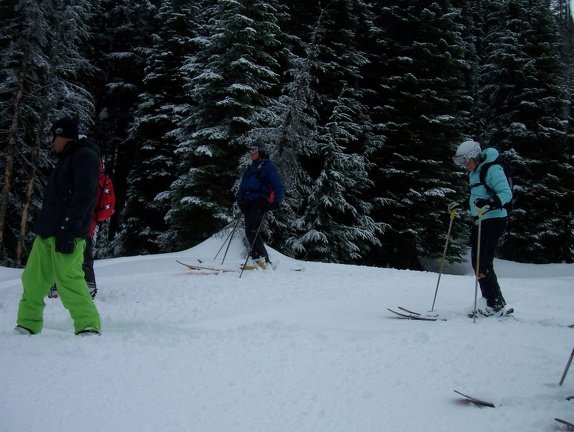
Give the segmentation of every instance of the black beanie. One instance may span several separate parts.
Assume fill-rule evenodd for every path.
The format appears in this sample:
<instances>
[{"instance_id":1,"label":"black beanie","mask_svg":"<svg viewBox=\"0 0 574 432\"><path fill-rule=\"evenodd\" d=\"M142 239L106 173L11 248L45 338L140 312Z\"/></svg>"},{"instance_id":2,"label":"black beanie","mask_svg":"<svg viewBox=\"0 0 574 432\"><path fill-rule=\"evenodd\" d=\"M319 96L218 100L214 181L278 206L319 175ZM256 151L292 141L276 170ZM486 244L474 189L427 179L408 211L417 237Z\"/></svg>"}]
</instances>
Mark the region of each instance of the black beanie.
<instances>
[{"instance_id":1,"label":"black beanie","mask_svg":"<svg viewBox=\"0 0 574 432\"><path fill-rule=\"evenodd\" d=\"M71 139L78 140L78 136L83 132L81 126L78 121L69 117L64 117L53 124L50 130L51 134L55 136L60 136Z\"/></svg>"}]
</instances>

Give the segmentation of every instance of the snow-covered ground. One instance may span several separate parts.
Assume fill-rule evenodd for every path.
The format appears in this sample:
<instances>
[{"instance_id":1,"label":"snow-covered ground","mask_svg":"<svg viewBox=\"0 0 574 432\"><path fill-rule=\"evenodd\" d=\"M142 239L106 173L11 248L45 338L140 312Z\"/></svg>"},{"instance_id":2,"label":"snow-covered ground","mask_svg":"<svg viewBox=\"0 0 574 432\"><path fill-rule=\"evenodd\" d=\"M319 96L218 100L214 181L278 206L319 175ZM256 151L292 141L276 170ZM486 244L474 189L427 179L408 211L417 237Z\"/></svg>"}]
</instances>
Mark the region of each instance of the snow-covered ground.
<instances>
[{"instance_id":1,"label":"snow-covered ground","mask_svg":"<svg viewBox=\"0 0 574 432\"><path fill-rule=\"evenodd\" d=\"M470 320L465 313L474 300L474 280L470 264L455 270L463 275L443 274L434 310L447 321L425 322L396 319L386 309L402 306L424 312L432 307L438 273L299 262L272 251L277 270L211 275L195 275L175 261L219 263L223 253L213 260L224 239L215 237L192 249L172 254L102 260L96 262L99 293L95 300L102 318L103 336L74 337L71 320L59 300L46 299L44 332L31 337L11 335L21 293L20 270L0 268L0 431L9 432L160 432L253 432L510 431L530 432L565 430L553 417L574 421L574 401L565 398L574 394L574 365L562 386L558 385L574 344L574 288L574 265L527 265L501 261L495 263L505 297L516 310L514 318ZM233 240L225 265L234 269L243 262L241 241ZM494 402L496 408L482 408L463 402L453 389ZM291 271L304 266L306 271Z\"/></svg>"}]
</instances>

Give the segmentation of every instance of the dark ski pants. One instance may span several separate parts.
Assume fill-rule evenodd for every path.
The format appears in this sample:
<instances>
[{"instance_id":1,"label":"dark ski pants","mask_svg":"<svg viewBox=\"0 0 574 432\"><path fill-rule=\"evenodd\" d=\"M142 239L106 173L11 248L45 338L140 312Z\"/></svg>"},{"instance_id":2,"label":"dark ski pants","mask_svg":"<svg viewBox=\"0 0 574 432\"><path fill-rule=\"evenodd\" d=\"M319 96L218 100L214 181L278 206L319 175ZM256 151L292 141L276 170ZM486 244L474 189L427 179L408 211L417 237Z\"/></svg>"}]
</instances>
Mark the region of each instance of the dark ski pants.
<instances>
[{"instance_id":1,"label":"dark ski pants","mask_svg":"<svg viewBox=\"0 0 574 432\"><path fill-rule=\"evenodd\" d=\"M496 309L503 307L506 303L501 291L493 265L496 247L506 228L507 218L493 218L491 219L482 219L481 224L480 258L479 261L479 283L482 295L487 301L487 305ZM478 225L474 224L471 231L470 242L471 240L471 257L473 269L476 275L476 264L478 240Z\"/></svg>"},{"instance_id":2,"label":"dark ski pants","mask_svg":"<svg viewBox=\"0 0 574 432\"><path fill-rule=\"evenodd\" d=\"M84 251L84 260L82 266L82 268L85 274L85 279L89 288L90 292L97 290L96 279L94 269L94 262L93 251L94 243L92 237L86 237L86 247Z\"/></svg>"},{"instance_id":3,"label":"dark ski pants","mask_svg":"<svg viewBox=\"0 0 574 432\"><path fill-rule=\"evenodd\" d=\"M254 200L256 201L247 202L244 207L245 225L245 233L250 246L253 245L250 255L252 259L259 259L264 258L268 261L268 255L260 234L260 230L267 207L267 200Z\"/></svg>"}]
</instances>

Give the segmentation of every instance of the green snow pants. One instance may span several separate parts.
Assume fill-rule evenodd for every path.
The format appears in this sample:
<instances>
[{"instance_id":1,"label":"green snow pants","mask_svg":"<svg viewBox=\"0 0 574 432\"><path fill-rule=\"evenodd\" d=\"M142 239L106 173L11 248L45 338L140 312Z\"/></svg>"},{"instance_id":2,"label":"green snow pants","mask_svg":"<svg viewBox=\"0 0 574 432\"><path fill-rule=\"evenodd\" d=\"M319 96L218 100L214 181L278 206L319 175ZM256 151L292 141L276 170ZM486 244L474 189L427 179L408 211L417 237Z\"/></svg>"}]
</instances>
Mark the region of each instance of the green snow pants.
<instances>
[{"instance_id":1,"label":"green snow pants","mask_svg":"<svg viewBox=\"0 0 574 432\"><path fill-rule=\"evenodd\" d=\"M19 305L17 320L17 324L30 330L35 334L41 332L43 325L43 311L45 307L44 299L48 294L51 286L56 282L58 289L58 293L63 305L69 312L74 324L74 333L87 329L101 331L100 317L96 307L89 293L82 268L85 239L76 237L74 251L70 254L63 254L55 251L55 237L44 238L36 236L26 267L22 274L23 293Z\"/></svg>"}]
</instances>

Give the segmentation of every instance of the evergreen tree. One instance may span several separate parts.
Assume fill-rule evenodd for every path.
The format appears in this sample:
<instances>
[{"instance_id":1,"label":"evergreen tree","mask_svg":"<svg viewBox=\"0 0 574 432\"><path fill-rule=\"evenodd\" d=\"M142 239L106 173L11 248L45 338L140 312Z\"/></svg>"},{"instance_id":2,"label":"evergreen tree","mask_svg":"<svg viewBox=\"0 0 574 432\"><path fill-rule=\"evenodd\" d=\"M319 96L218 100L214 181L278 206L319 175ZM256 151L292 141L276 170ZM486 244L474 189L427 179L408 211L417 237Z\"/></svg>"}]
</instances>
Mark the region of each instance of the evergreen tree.
<instances>
[{"instance_id":1,"label":"evergreen tree","mask_svg":"<svg viewBox=\"0 0 574 432\"><path fill-rule=\"evenodd\" d=\"M383 127L384 145L372 158L379 168L373 174L377 196L384 205L375 212L373 217L390 225L382 239L383 247L373 263L380 265L389 265L399 268L421 268L419 257L438 257L442 251L442 243L448 224L447 203L463 196L463 189L451 160L454 150L463 137L467 126L472 101L469 97L467 85L469 70L465 58L467 54L459 10L453 8L449 1L421 1L415 3L386 5L374 1L376 38L373 57L379 74L380 86L377 91L376 121ZM461 247L453 244L454 256L461 253Z\"/></svg>"},{"instance_id":2,"label":"evergreen tree","mask_svg":"<svg viewBox=\"0 0 574 432\"><path fill-rule=\"evenodd\" d=\"M75 117L88 126L93 118L93 100L83 84L83 78L94 70L85 58L83 49L89 34L87 24L92 16L91 5L79 1L75 2L56 0L41 2L30 0L11 2L13 9L2 9L9 19L1 30L2 52L2 98L0 119L9 135L4 137L7 144L4 162L4 181L0 214L2 263L20 266L25 262L33 237L29 230L41 203L46 177L54 163L49 157L49 149L45 148L47 127L63 114Z\"/></svg>"},{"instance_id":3,"label":"evergreen tree","mask_svg":"<svg viewBox=\"0 0 574 432\"><path fill-rule=\"evenodd\" d=\"M91 135L101 147L104 166L113 179L117 198L116 211L108 223L104 223L103 230L98 235L95 250L98 257L116 254L123 249L120 244L124 236L116 236L124 223L123 218L130 170L133 166L133 157L140 147L140 143L129 139L131 125L134 120L134 114L140 102L140 96L143 92L142 84L145 76L146 62L153 44L152 35L156 34L154 25L162 26L154 20L161 0L147 0L135 2L127 0L102 0L97 3L97 14L92 24L93 38L90 45L90 60L103 72L90 81L90 91L95 95L97 116L95 125Z\"/></svg>"},{"instance_id":4,"label":"evergreen tree","mask_svg":"<svg viewBox=\"0 0 574 432\"><path fill-rule=\"evenodd\" d=\"M505 3L492 2L489 9L481 92L485 108L485 146L495 146L514 162L517 199L515 209L511 216L511 230L504 243L501 257L520 261L540 263L573 260L571 245L572 236L574 173L568 153L570 146L565 124L568 103L565 97L564 75L560 60L559 33L547 0L530 1L530 8L525 8L523 2L511 0Z\"/></svg>"},{"instance_id":5,"label":"evergreen tree","mask_svg":"<svg viewBox=\"0 0 574 432\"><path fill-rule=\"evenodd\" d=\"M254 120L256 114L262 107L269 107L272 103L270 96L277 93L278 81L277 69L279 65L273 55L280 48L275 36L279 31L276 22L274 1L223 0L205 8L203 19L205 26L196 40L200 45L200 49L196 55L190 56L184 67L190 77L184 88L194 102L186 113L188 117L177 137L179 142L176 153L180 158L178 169L178 179L173 183L170 196L172 207L166 218L171 232L165 237L178 249L190 247L210 236L229 222L229 211L234 201L233 187L239 175L238 162L247 149L246 135L253 129L259 126Z\"/></svg>"},{"instance_id":6,"label":"evergreen tree","mask_svg":"<svg viewBox=\"0 0 574 432\"><path fill-rule=\"evenodd\" d=\"M323 131L319 144L319 156L324 161L321 172L312 185L306 212L298 223L300 229L303 233L301 243L305 250L305 259L347 263L354 262L361 262L372 245L380 245L377 235L383 232L383 224L374 222L368 215L373 206L362 199L361 193L373 184L368 178L368 160L366 155L354 152L353 147L357 145L359 140L372 138L369 128L369 119L363 106L351 96L346 95L344 90L330 120L321 130Z\"/></svg>"},{"instance_id":7,"label":"evergreen tree","mask_svg":"<svg viewBox=\"0 0 574 432\"><path fill-rule=\"evenodd\" d=\"M103 234L113 241L97 243L100 255L162 252L188 247L211 235L230 220L230 211L248 143L256 136L265 138L286 185L283 209L270 213L263 231L267 242L285 254L308 259L420 268L419 258L439 256L449 220L445 205L468 194L465 172L455 169L450 158L459 142L468 137L498 148L514 163L518 197L500 256L527 262L573 262L574 186L572 159L574 148L574 83L572 15L570 0L524 0L385 2L371 0L293 1L281 5L275 0L236 0L187 2L180 0L110 1L10 0L0 3L0 138L5 144L0 147L0 264L17 266L24 262L33 237L29 231L39 208L45 182L53 164L44 136L51 122L63 115L77 116L103 149L104 164L114 179L119 207ZM464 251L462 218L457 218L448 257L460 258ZM383 244L373 250L373 232Z\"/></svg>"},{"instance_id":8,"label":"evergreen tree","mask_svg":"<svg viewBox=\"0 0 574 432\"><path fill-rule=\"evenodd\" d=\"M314 27L302 25L311 14L305 7L309 3L303 5L290 4L289 14L280 14L282 28L290 29L292 33L282 41L286 70L282 87L282 93L268 112L268 118L262 118L260 123L271 125L271 129L264 132L267 141L274 144L273 158L280 171L285 187L283 205L280 211L272 213L267 219L269 231L264 230L269 242L289 256L304 256L305 249L301 242L301 232L295 220L304 212L313 180L303 165L303 160L316 153L314 146L318 140L317 121L318 116L314 104L316 96L313 84L316 80L311 73L316 60L318 34L321 27L321 13ZM304 28L307 32L297 33L300 28ZM310 42L304 42L311 33Z\"/></svg>"},{"instance_id":9,"label":"evergreen tree","mask_svg":"<svg viewBox=\"0 0 574 432\"><path fill-rule=\"evenodd\" d=\"M475 140L480 140L482 131L481 107L480 103L479 84L480 77L479 58L483 50L483 38L484 20L483 3L479 2L462 0L463 1L453 1L453 4L460 10L464 51L464 61L469 65L463 72L466 78L465 88L470 100L470 116L468 124L462 125L465 135Z\"/></svg>"},{"instance_id":10,"label":"evergreen tree","mask_svg":"<svg viewBox=\"0 0 574 432\"><path fill-rule=\"evenodd\" d=\"M294 79L289 85L282 105L286 109L280 129L286 142L291 143L289 152L283 152L294 161L288 165L295 181L291 193L292 207L299 214L294 223L295 232L286 240L289 247L298 256L314 260L331 260L339 262L352 262L364 258L370 247L378 242L375 235L382 230L368 215L372 207L359 196L369 185L367 156L377 145L367 107L362 104L361 67L368 61L359 47L359 37L372 23L369 9L362 1L338 1L317 9L316 20L310 27L308 42L300 42L304 55L291 57L291 75Z\"/></svg>"},{"instance_id":11,"label":"evergreen tree","mask_svg":"<svg viewBox=\"0 0 574 432\"><path fill-rule=\"evenodd\" d=\"M565 153L565 159L571 167L574 163L574 63L574 12L572 3L568 0L557 0L557 5L555 11L558 29L561 36L561 65L563 65L564 77L566 92L566 97L568 102L567 121L567 141ZM569 222L565 221L564 233L574 233L574 218L571 218ZM565 257L560 259L568 259ZM573 240L570 240L571 245Z\"/></svg>"},{"instance_id":12,"label":"evergreen tree","mask_svg":"<svg viewBox=\"0 0 574 432\"><path fill-rule=\"evenodd\" d=\"M0 208L0 264L5 265L13 265L15 260L15 251L20 238L19 220L24 208L26 180L20 173L28 155L32 153L33 145L39 110L30 99L30 92L40 92L43 82L38 82L42 64L47 64L47 36L51 33L40 3L36 1L2 2L1 10L3 24L0 28L0 53L1 59L0 78L0 113L1 125L0 132L3 145L1 146L2 190Z\"/></svg>"},{"instance_id":13,"label":"evergreen tree","mask_svg":"<svg viewBox=\"0 0 574 432\"><path fill-rule=\"evenodd\" d=\"M162 198L169 189L176 177L177 162L175 154L176 146L174 136L184 121L180 113L191 102L187 93L181 89L185 80L183 64L186 58L194 53L191 39L196 36L195 17L200 15L200 5L186 0L168 0L163 2L155 18L158 31L153 35L154 43L147 56L145 75L140 102L134 114L134 120L129 138L130 146L135 150L132 156L133 164L129 175L122 229L119 242L124 254L141 254L173 251L173 246L162 240L164 233L169 230L164 218L169 209L169 201Z\"/></svg>"}]
</instances>

